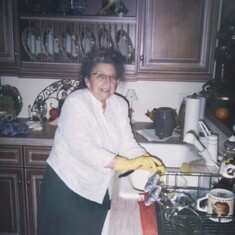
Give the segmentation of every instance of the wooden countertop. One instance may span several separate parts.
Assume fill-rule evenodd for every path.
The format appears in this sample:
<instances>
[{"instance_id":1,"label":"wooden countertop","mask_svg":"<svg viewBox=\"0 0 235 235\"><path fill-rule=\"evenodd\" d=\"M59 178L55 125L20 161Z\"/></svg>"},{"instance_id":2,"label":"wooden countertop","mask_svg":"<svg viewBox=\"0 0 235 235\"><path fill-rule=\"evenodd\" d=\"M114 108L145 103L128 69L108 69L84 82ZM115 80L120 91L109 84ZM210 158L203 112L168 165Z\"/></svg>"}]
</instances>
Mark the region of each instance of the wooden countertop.
<instances>
[{"instance_id":1,"label":"wooden countertop","mask_svg":"<svg viewBox=\"0 0 235 235\"><path fill-rule=\"evenodd\" d=\"M0 136L0 142L1 144L16 145L25 145L46 146L51 146L53 145L53 141L56 128L56 126L50 124L50 123L46 121L44 122L43 123L43 129L40 131L33 131L31 130L29 134L20 136L8 137ZM132 125L133 130L136 138L139 143L144 143L148 142L143 136L137 133L136 134L136 130L145 129L153 129L153 123L151 122L137 122L133 124ZM207 118L219 128L226 136L230 136L232 135L232 131L227 128L223 123L215 118L210 112L206 112L206 114ZM178 137L172 137L165 142L170 143L174 143L180 140L179 139ZM20 118L15 121L17 121L21 123L24 123L29 120L25 118Z\"/></svg>"},{"instance_id":2,"label":"wooden countertop","mask_svg":"<svg viewBox=\"0 0 235 235\"><path fill-rule=\"evenodd\" d=\"M53 141L56 128L56 126L50 125L49 122L43 122L43 129L40 131L32 131L32 129L29 129L30 132L28 134L24 135L9 137L4 136L0 136L0 144L11 145L21 145L40 146L51 146L53 145ZM27 121L29 120L27 119L17 119L16 121L23 124Z\"/></svg>"},{"instance_id":3,"label":"wooden countertop","mask_svg":"<svg viewBox=\"0 0 235 235\"><path fill-rule=\"evenodd\" d=\"M31 129L29 129L30 132L26 135L16 136L10 137L0 136L0 144L13 145L19 145L40 146L52 146L55 133L57 126L49 124L51 123L44 120L43 125L43 129L40 131L34 131ZM143 129L153 129L153 123L151 122L137 122L133 124L132 125L135 137L139 143L144 143L148 142L143 136L135 132L136 130ZM16 121L23 124L29 119L17 119ZM165 142L176 142L175 138L171 138Z\"/></svg>"}]
</instances>

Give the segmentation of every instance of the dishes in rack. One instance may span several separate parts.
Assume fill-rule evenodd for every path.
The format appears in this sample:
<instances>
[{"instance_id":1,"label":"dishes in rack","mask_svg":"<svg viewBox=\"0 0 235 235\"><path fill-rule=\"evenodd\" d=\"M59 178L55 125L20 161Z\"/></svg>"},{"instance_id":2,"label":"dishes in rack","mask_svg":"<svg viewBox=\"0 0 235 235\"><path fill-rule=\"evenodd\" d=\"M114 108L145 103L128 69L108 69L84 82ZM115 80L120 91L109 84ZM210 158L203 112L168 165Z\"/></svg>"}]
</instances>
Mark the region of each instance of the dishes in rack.
<instances>
[{"instance_id":1,"label":"dishes in rack","mask_svg":"<svg viewBox=\"0 0 235 235\"><path fill-rule=\"evenodd\" d=\"M78 60L79 49L79 45L78 38L74 32L75 31L70 30L66 30L68 31L62 33L62 47L64 54L65 52L66 60L68 60L70 62L77 62Z\"/></svg>"},{"instance_id":2,"label":"dishes in rack","mask_svg":"<svg viewBox=\"0 0 235 235\"><path fill-rule=\"evenodd\" d=\"M99 31L99 48L113 48L114 44L112 37L110 33L107 29L103 28L102 27Z\"/></svg>"},{"instance_id":3,"label":"dishes in rack","mask_svg":"<svg viewBox=\"0 0 235 235\"><path fill-rule=\"evenodd\" d=\"M56 29L52 28L48 27L50 28L44 28L42 31L41 37L43 53L47 56L49 62L50 61L60 61L64 58L63 56L65 52L63 51L62 42L62 38L61 36Z\"/></svg>"},{"instance_id":4,"label":"dishes in rack","mask_svg":"<svg viewBox=\"0 0 235 235\"><path fill-rule=\"evenodd\" d=\"M23 46L26 52L29 56L31 61L39 61L62 62L78 62L79 56L83 56L92 50L95 50L99 48L114 48L114 42L110 31L105 28L100 28L97 32L96 37L90 28L86 28L78 36L71 27L61 32L54 27L44 27L41 31L35 27L26 27L22 33L22 40ZM128 33L123 29L119 29L116 33L115 44L115 49L119 50L121 54L125 57L128 64L133 64L135 57L135 53L133 45Z\"/></svg>"},{"instance_id":5,"label":"dishes in rack","mask_svg":"<svg viewBox=\"0 0 235 235\"><path fill-rule=\"evenodd\" d=\"M42 43L40 34L40 30L34 27L27 27L23 30L22 35L22 42L25 52L29 55L30 59L34 61L38 61L40 58L41 60L45 59L45 56L42 51Z\"/></svg>"},{"instance_id":6,"label":"dishes in rack","mask_svg":"<svg viewBox=\"0 0 235 235\"><path fill-rule=\"evenodd\" d=\"M80 43L81 51L83 56L89 52L90 51L94 49L95 49L96 45L96 38L93 33L92 33L90 29L86 28L88 29L85 29L85 30L81 32L80 37Z\"/></svg>"},{"instance_id":7,"label":"dishes in rack","mask_svg":"<svg viewBox=\"0 0 235 235\"><path fill-rule=\"evenodd\" d=\"M119 52L125 57L128 63L129 64L133 64L134 62L135 57L135 53L133 45L131 40L127 32L126 32L122 29L121 29L117 31L116 37L116 41Z\"/></svg>"}]
</instances>

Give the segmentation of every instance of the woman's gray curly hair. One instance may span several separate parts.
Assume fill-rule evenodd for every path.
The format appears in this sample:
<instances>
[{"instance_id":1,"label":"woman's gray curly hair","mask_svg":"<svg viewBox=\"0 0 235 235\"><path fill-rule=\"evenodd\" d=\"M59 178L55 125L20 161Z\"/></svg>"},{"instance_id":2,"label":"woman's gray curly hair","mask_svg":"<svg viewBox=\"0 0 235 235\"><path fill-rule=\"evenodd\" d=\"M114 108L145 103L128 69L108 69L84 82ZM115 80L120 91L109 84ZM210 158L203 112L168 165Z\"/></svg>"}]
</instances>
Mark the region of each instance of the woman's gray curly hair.
<instances>
[{"instance_id":1,"label":"woman's gray curly hair","mask_svg":"<svg viewBox=\"0 0 235 235\"><path fill-rule=\"evenodd\" d=\"M111 64L115 67L117 77L117 81L118 80L124 81L124 58L120 52L115 51L111 49L104 48L97 51L92 51L88 52L82 61L80 70L79 74L81 86L79 87L83 87L85 85L84 81L84 77L89 79L89 77L93 69L98 63L102 63Z\"/></svg>"}]
</instances>

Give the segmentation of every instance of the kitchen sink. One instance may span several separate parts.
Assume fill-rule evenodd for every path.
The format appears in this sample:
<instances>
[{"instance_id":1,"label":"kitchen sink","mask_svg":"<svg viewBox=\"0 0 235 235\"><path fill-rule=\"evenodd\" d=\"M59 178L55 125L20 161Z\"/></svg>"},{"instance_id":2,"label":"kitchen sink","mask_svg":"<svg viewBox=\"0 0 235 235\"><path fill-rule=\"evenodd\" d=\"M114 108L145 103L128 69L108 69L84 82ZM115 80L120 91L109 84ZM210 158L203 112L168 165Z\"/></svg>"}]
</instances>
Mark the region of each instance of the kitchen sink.
<instances>
[{"instance_id":1,"label":"kitchen sink","mask_svg":"<svg viewBox=\"0 0 235 235\"><path fill-rule=\"evenodd\" d=\"M162 160L166 167L171 168L180 168L183 162L189 162L196 159L200 159L199 158L195 149L194 146L184 143L175 143L177 144L171 143L172 144L166 143L140 143L141 146L144 147L146 151L152 155L159 157Z\"/></svg>"},{"instance_id":2,"label":"kitchen sink","mask_svg":"<svg viewBox=\"0 0 235 235\"><path fill-rule=\"evenodd\" d=\"M145 148L147 152L154 156L160 158L167 168L167 172L173 172L172 176L170 173L163 177L166 185L169 186L177 186L182 187L191 186L195 187L200 186L207 186L210 182L206 181L203 177L191 177L191 175L195 173L198 174L198 172L194 172L189 175L184 175L179 172L179 168L181 167L182 163L186 162L187 163L195 160L199 160L201 158L198 154L194 146L189 144L183 143L140 143L141 146ZM142 170L137 170L131 174L130 177L132 185L136 189L142 191L144 190L144 187L152 173Z\"/></svg>"}]
</instances>

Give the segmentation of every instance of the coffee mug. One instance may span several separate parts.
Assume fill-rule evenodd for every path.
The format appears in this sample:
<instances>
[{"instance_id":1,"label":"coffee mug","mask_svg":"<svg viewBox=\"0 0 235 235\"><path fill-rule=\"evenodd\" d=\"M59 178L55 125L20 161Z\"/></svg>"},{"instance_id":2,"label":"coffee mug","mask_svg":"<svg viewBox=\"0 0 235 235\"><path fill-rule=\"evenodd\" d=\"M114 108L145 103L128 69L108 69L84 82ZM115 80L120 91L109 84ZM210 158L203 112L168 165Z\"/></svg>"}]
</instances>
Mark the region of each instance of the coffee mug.
<instances>
[{"instance_id":1,"label":"coffee mug","mask_svg":"<svg viewBox=\"0 0 235 235\"><path fill-rule=\"evenodd\" d=\"M210 219L217 222L222 222L224 223L229 222L233 220L234 206L234 196L233 192L230 191L225 189L217 188L209 191L209 193L205 196L197 200L197 210L201 211L202 212L206 212L209 216ZM207 206L203 207L201 207L201 202L205 200L207 200Z\"/></svg>"}]
</instances>

